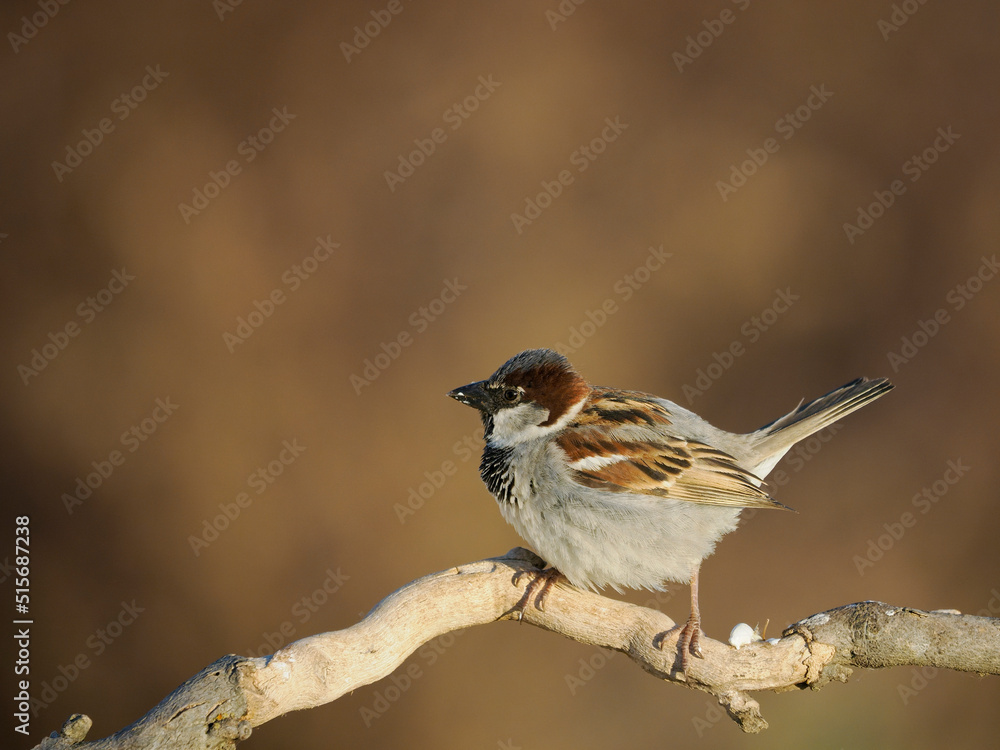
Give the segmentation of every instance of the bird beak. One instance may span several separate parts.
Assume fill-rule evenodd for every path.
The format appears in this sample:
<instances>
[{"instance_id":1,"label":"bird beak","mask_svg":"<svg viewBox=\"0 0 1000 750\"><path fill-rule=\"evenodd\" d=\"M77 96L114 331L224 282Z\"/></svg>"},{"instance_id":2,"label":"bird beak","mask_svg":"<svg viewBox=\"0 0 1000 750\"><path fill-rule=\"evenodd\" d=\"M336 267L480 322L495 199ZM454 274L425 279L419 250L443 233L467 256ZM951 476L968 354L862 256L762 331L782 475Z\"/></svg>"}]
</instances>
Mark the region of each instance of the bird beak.
<instances>
[{"instance_id":1,"label":"bird beak","mask_svg":"<svg viewBox=\"0 0 1000 750\"><path fill-rule=\"evenodd\" d=\"M447 395L464 404L482 411L488 411L488 394L484 387L485 381L479 381L450 391Z\"/></svg>"}]
</instances>

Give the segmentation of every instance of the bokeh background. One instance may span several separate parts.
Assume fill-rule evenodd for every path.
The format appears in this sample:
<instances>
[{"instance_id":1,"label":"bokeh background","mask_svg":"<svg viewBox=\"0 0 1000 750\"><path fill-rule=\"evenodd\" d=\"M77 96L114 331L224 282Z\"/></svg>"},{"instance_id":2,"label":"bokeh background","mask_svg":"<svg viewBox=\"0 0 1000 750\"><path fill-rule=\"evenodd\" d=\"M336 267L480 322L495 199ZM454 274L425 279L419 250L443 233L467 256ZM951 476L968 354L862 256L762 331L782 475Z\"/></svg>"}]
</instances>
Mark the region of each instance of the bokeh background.
<instances>
[{"instance_id":1,"label":"bokeh background","mask_svg":"<svg viewBox=\"0 0 1000 750\"><path fill-rule=\"evenodd\" d=\"M521 348L561 345L590 380L667 395L729 430L750 430L858 375L891 376L898 389L793 460L775 494L799 514L756 514L703 566L702 608L707 634L723 640L736 622L769 623L769 636L802 616L860 599L1000 615L997 441L1000 283L991 267L1000 233L998 11L996 3L582 3L163 3L90 2L56 6L23 0L3 6L0 244L3 322L4 597L12 596L13 519L31 515L32 691L41 702L26 747L79 711L94 718L93 739L136 719L199 668L226 653L268 653L289 639L350 626L390 591L426 573L505 552L519 543L477 477L478 417L443 394L488 373ZM747 738L701 694L658 683L628 663L541 631L502 622L435 643L412 657L420 676L386 704L388 680L256 729L248 747L317 745L518 748L634 746L982 747L996 744L998 679L903 669L865 673L815 694L759 695L770 731ZM116 449L125 460L79 505L64 499ZM862 234L844 231L896 179L904 189ZM565 169L573 180L527 224L514 219ZM903 362L891 357L942 308L948 320ZM410 514L399 509L450 460L456 469ZM731 174L772 138L779 148L737 186ZM689 592L678 587L651 603L682 620ZM22 369L71 322L78 326L33 374ZM943 483L949 460L971 467L954 485ZM268 317L252 315L276 289L283 295ZM725 367L708 368L735 343L743 352ZM244 493L244 508L226 525L219 515ZM229 338L249 315L258 324L236 344ZM888 535L906 512L913 522L897 539ZM376 360L402 333L410 345ZM777 315L778 289L796 300ZM934 502L915 499L938 482ZM144 440L121 437L136 425Z\"/></svg>"}]
</instances>

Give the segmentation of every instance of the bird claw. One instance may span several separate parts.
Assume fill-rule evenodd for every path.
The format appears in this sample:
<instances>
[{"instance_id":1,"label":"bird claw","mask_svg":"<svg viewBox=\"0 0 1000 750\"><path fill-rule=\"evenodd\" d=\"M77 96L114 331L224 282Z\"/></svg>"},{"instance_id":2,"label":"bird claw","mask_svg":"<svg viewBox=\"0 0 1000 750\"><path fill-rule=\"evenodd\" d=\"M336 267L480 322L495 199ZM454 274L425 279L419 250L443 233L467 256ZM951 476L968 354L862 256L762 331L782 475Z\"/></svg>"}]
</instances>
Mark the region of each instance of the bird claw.
<instances>
[{"instance_id":1,"label":"bird claw","mask_svg":"<svg viewBox=\"0 0 1000 750\"><path fill-rule=\"evenodd\" d=\"M540 611L544 611L544 601L554 582L563 575L555 568L547 568L539 571L532 571L522 570L517 572L512 581L517 586L522 576L529 575L533 578L527 585L524 593L517 605L520 614L519 620L523 619L523 612L534 594L534 607ZM536 596L535 590L541 587Z\"/></svg>"},{"instance_id":2,"label":"bird claw","mask_svg":"<svg viewBox=\"0 0 1000 750\"><path fill-rule=\"evenodd\" d=\"M690 664L690 659L692 654L699 658L704 658L700 643L702 633L699 619L690 618L681 630L678 639L678 648L681 664L681 671L686 674Z\"/></svg>"}]
</instances>

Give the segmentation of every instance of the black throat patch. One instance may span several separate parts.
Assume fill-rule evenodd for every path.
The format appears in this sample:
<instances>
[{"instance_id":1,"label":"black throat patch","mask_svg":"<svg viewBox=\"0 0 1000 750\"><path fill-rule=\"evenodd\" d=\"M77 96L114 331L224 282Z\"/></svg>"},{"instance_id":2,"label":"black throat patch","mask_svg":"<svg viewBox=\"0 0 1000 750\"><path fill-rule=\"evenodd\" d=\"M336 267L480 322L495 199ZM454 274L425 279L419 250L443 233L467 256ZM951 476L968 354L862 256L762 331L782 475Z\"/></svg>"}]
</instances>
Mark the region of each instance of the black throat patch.
<instances>
[{"instance_id":1,"label":"black throat patch","mask_svg":"<svg viewBox=\"0 0 1000 750\"><path fill-rule=\"evenodd\" d=\"M513 495L514 473L511 460L513 449L509 447L496 447L487 442L480 465L480 474L488 489L499 502L511 503L518 505L518 499Z\"/></svg>"}]
</instances>

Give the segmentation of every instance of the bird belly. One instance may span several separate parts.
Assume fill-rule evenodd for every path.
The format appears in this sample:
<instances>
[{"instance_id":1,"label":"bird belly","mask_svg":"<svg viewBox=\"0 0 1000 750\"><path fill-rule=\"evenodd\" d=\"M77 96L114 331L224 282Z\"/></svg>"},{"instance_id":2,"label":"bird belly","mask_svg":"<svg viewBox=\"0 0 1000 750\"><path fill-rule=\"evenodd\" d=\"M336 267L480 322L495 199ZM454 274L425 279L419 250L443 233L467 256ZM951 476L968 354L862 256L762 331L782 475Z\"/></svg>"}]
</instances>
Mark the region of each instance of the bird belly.
<instances>
[{"instance_id":1,"label":"bird belly","mask_svg":"<svg viewBox=\"0 0 1000 750\"><path fill-rule=\"evenodd\" d=\"M499 503L503 516L543 559L559 570L576 586L593 589L609 586L619 591L625 588L662 590L666 582L688 582L704 558L711 554L718 540L737 526L740 508L704 505L654 496L609 492L576 486L570 491L546 491L544 484L532 482L529 488L518 490L518 503Z\"/></svg>"}]
</instances>

